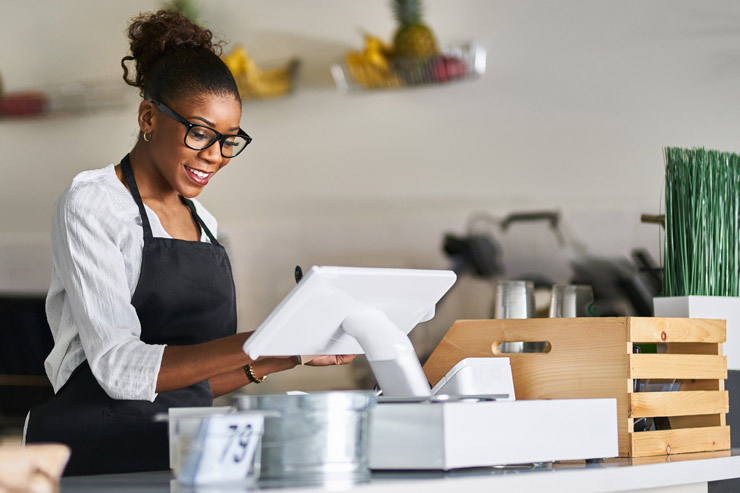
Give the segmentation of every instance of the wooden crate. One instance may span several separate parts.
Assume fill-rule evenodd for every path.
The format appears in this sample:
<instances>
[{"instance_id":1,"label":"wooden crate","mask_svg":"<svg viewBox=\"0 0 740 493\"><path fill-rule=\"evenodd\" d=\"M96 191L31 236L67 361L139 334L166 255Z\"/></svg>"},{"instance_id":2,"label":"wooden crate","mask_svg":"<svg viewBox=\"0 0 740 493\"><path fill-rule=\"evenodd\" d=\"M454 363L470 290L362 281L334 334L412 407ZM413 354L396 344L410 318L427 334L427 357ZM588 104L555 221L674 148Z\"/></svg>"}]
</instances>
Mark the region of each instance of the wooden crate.
<instances>
[{"instance_id":1,"label":"wooden crate","mask_svg":"<svg viewBox=\"0 0 740 493\"><path fill-rule=\"evenodd\" d=\"M722 353L722 344L726 338L725 320L632 317L606 318L586 318L479 320L457 320L423 366L431 385L435 384L459 361L468 357L510 357L516 399L616 398L618 409L619 451L621 457L639 457L730 449L730 427L725 423L730 401L723 385L727 375L726 357ZM675 379L681 383L680 390L671 392L633 392L633 379ZM542 353L503 354L499 348L502 342L549 342ZM634 432L634 419L643 417L669 417L671 430ZM658 343L666 352L662 354L633 354L633 343Z\"/></svg>"}]
</instances>

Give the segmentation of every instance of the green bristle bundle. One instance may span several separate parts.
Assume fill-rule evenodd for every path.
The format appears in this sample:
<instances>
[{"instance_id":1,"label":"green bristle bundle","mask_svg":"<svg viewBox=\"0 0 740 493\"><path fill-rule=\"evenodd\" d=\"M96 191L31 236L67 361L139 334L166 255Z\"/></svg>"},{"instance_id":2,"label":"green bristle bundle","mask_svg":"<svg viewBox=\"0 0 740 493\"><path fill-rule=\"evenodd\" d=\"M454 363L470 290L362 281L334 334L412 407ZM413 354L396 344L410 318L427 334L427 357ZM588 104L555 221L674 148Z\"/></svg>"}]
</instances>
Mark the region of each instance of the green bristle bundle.
<instances>
[{"instance_id":1,"label":"green bristle bundle","mask_svg":"<svg viewBox=\"0 0 740 493\"><path fill-rule=\"evenodd\" d=\"M664 152L666 171L665 200L665 235L663 296L738 296L740 235L738 231L740 207L740 155L712 150L698 149L666 148Z\"/></svg>"}]
</instances>

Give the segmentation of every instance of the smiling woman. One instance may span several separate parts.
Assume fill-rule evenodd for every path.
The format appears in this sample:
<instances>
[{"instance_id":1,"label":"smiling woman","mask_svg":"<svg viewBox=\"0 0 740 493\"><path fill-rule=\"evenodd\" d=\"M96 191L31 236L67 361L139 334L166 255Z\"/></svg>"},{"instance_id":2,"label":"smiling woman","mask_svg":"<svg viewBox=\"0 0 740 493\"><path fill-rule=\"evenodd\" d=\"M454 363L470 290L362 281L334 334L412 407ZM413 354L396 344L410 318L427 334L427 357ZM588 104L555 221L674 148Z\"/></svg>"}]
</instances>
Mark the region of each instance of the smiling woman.
<instances>
[{"instance_id":1,"label":"smiling woman","mask_svg":"<svg viewBox=\"0 0 740 493\"><path fill-rule=\"evenodd\" d=\"M154 423L153 416L172 407L210 406L214 396L225 394L249 383L260 383L270 373L292 368L300 361L297 357L268 358L252 361L241 349L249 333L236 334L236 307L233 278L227 254L217 239L215 218L195 199L212 178L247 146L252 139L240 128L241 103L233 76L218 56L211 32L168 10L134 18L128 30L132 55L123 58L124 81L140 89L142 99L138 110L139 139L119 164L80 173L56 202L52 226L52 277L46 303L48 320L55 344L44 365L56 393L48 402L31 410L27 422L26 442L60 442L70 445L73 454L65 474L91 474L168 469L168 439L165 423ZM312 359L312 365L348 363L353 357L328 356ZM133 60L136 74L131 78L126 63Z\"/></svg>"},{"instance_id":2,"label":"smiling woman","mask_svg":"<svg viewBox=\"0 0 740 493\"><path fill-rule=\"evenodd\" d=\"M163 194L175 203L179 202L173 190L183 197L192 198L198 195L208 183L212 176L243 150L251 139L238 125L241 114L241 104L233 95L206 94L191 98L180 98L171 104L188 117L184 117L157 99L147 99L140 104L139 119L142 135L131 153L131 160L148 162L139 181L147 181L153 185L151 191L161 200ZM184 215L186 222L190 219Z\"/></svg>"}]
</instances>

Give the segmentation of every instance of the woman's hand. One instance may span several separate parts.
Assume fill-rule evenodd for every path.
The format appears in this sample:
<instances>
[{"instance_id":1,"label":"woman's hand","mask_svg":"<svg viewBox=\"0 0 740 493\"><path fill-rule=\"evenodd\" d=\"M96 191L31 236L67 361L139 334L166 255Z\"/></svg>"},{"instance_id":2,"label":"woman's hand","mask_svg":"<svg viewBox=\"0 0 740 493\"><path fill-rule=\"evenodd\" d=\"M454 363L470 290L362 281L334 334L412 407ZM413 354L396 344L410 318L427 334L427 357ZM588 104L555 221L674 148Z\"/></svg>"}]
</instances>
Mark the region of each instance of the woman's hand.
<instances>
[{"instance_id":1,"label":"woman's hand","mask_svg":"<svg viewBox=\"0 0 740 493\"><path fill-rule=\"evenodd\" d=\"M308 366L322 366L341 365L348 364L355 359L356 355L319 355L321 356L316 356L306 363L304 363Z\"/></svg>"}]
</instances>

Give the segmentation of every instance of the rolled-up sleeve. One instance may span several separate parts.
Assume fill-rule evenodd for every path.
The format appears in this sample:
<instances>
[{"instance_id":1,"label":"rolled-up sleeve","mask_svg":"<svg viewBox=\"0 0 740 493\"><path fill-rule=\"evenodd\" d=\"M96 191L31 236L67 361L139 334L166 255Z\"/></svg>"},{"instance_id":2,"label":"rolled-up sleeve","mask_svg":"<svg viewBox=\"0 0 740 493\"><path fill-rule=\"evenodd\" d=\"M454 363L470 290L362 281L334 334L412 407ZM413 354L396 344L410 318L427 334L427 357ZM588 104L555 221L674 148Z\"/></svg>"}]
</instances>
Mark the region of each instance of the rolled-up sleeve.
<instances>
[{"instance_id":1,"label":"rolled-up sleeve","mask_svg":"<svg viewBox=\"0 0 740 493\"><path fill-rule=\"evenodd\" d=\"M115 213L105 195L85 186L72 188L57 201L52 228L52 260L56 274L62 283L69 312L64 322L75 325L67 329L78 334L80 343L93 374L104 391L112 398L153 401L156 396L156 384L165 345L148 345L141 340L141 326L135 309L131 302L132 293L126 276L124 257L120 247L122 231L111 219Z\"/></svg>"}]
</instances>

